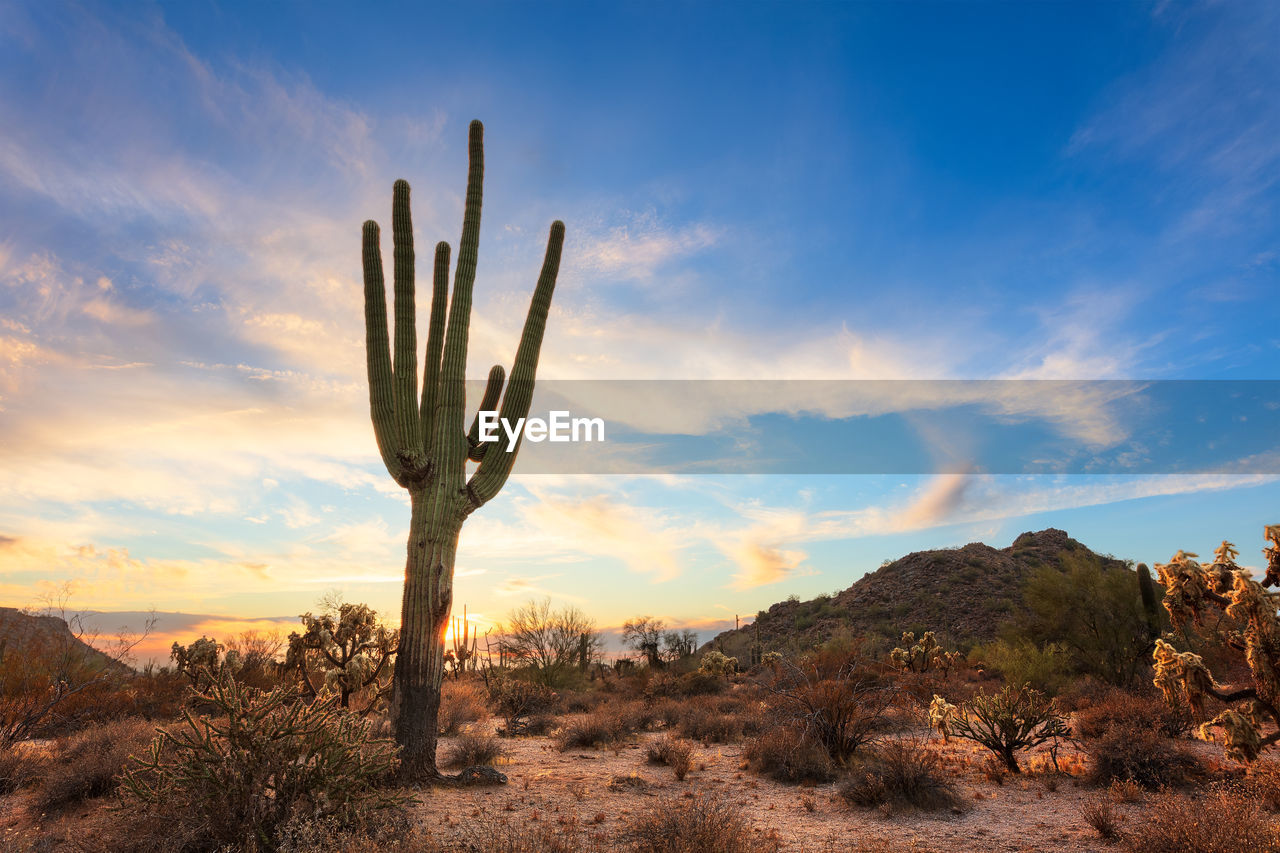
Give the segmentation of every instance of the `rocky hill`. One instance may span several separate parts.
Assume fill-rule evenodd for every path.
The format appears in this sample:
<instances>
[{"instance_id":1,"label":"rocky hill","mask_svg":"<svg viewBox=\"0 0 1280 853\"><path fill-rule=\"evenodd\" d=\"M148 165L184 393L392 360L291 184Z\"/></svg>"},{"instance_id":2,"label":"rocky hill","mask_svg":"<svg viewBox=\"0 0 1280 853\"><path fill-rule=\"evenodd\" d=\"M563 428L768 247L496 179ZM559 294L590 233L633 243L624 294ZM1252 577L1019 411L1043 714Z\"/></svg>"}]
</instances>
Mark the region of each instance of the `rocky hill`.
<instances>
[{"instance_id":1,"label":"rocky hill","mask_svg":"<svg viewBox=\"0 0 1280 853\"><path fill-rule=\"evenodd\" d=\"M1008 548L998 549L982 543L971 543L960 548L913 552L870 573L839 594L803 601L793 598L773 605L745 627L721 633L706 645L747 661L750 647L757 637L766 650L805 648L839 635L897 637L903 630L933 630L952 645L966 647L994 639L1000 629L1022 607L1022 585L1030 572L1043 566L1059 566L1064 555L1072 552L1101 559L1109 566L1124 567L1123 561L1097 554L1060 529L1021 533Z\"/></svg>"},{"instance_id":2,"label":"rocky hill","mask_svg":"<svg viewBox=\"0 0 1280 853\"><path fill-rule=\"evenodd\" d=\"M8 655L20 655L37 664L34 658L39 658L47 665L56 665L60 660L80 671L108 669L124 674L130 671L128 667L84 642L75 634L64 619L50 615L33 615L13 607L0 607L0 662Z\"/></svg>"}]
</instances>

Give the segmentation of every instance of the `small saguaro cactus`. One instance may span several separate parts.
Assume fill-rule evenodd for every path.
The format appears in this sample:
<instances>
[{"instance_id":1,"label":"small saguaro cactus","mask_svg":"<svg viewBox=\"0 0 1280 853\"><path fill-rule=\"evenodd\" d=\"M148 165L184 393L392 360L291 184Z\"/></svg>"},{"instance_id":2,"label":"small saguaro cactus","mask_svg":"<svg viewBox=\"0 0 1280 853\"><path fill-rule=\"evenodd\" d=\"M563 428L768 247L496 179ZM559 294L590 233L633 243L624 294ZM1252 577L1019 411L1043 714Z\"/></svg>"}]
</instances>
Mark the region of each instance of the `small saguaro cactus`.
<instances>
[{"instance_id":1,"label":"small saguaro cactus","mask_svg":"<svg viewBox=\"0 0 1280 853\"><path fill-rule=\"evenodd\" d=\"M401 640L394 670L392 712L396 739L401 748L401 775L410 782L440 777L436 764L437 723L458 538L465 518L500 492L512 469L520 441L509 447L505 429L494 443L480 442L478 417L466 430L464 388L472 294L477 265L484 165L482 124L473 120L469 133L469 170L461 236L451 297L449 290L450 246L442 241L435 246L432 295L420 397L418 393L418 352L415 312L415 257L408 182L398 180L393 187L392 218L394 253L394 354L389 341L382 257L377 222L367 221L362 228L367 362L372 420L377 445L391 477L410 494L411 512L401 618ZM564 237L563 222L552 223L543 263L508 382L500 365L490 371L480 410L493 411L501 401L499 417L512 423L528 414L542 340L558 271ZM467 460L480 463L468 479Z\"/></svg>"},{"instance_id":2,"label":"small saguaro cactus","mask_svg":"<svg viewBox=\"0 0 1280 853\"><path fill-rule=\"evenodd\" d=\"M1262 732L1280 722L1280 596L1268 589L1280 585L1280 524L1265 527L1267 569L1262 582L1254 581L1249 572L1236 564L1237 548L1225 540L1215 551L1213 563L1199 564L1196 554L1178 551L1169 563L1155 565L1166 590L1164 603L1176 628L1190 621L1203 626L1205 616L1213 610L1221 611L1240 626L1225 636L1226 645L1243 653L1253 684L1232 687L1218 684L1199 654L1180 652L1164 639L1155 641L1155 684L1172 705L1183 701L1202 719L1208 696L1227 704L1228 708L1200 726L1200 736L1208 740L1214 728L1222 728L1226 756L1241 762L1254 762L1262 751L1280 741L1280 731Z\"/></svg>"},{"instance_id":3,"label":"small saguaro cactus","mask_svg":"<svg viewBox=\"0 0 1280 853\"><path fill-rule=\"evenodd\" d=\"M462 617L452 617L452 649L446 652L446 659L450 662L456 678L470 669L474 670L478 654L478 636L471 631L465 604Z\"/></svg>"}]
</instances>

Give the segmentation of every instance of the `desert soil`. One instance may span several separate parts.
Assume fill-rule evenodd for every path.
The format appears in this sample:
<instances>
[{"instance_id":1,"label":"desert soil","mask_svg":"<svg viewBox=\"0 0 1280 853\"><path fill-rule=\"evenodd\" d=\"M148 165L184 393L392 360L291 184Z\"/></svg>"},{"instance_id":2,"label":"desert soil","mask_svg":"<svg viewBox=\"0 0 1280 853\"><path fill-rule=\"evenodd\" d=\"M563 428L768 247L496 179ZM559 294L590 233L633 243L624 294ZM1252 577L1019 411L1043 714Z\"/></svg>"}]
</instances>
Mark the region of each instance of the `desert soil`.
<instances>
[{"instance_id":1,"label":"desert soil","mask_svg":"<svg viewBox=\"0 0 1280 853\"><path fill-rule=\"evenodd\" d=\"M646 763L644 744L657 734L645 734L618 749L561 751L546 737L506 739L508 754L497 766L509 779L508 785L478 788L420 790L416 816L438 837L460 836L466 821L487 814L500 814L513 821L546 821L604 832L606 837L620 837L629 818L663 798L714 792L742 806L755 832L776 837L787 851L879 850L892 851L1098 851L1110 849L1079 814L1083 803L1104 793L1084 785L1076 776L1034 772L1005 776L1000 785L983 772L989 753L975 743L933 740L966 805L961 813L929 814L910 810L890 812L848 806L837 794L838 782L806 787L777 783L744 770L741 744L699 746L693 770L681 783L669 768ZM1063 768L1076 774L1083 772L1082 756L1066 750L1059 759ZM1049 757L1042 752L1023 758L1024 767L1041 768ZM1117 805L1122 818L1139 807ZM442 738L442 754L447 754L450 738Z\"/></svg>"}]
</instances>

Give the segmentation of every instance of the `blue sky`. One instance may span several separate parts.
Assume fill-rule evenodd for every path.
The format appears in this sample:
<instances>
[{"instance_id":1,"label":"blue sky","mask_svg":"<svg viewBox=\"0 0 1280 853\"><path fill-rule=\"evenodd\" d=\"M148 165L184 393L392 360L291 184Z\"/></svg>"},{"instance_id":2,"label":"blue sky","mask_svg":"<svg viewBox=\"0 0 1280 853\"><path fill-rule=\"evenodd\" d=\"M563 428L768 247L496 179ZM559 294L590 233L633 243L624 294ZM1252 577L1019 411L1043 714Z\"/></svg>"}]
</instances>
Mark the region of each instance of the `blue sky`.
<instances>
[{"instance_id":1,"label":"blue sky","mask_svg":"<svg viewBox=\"0 0 1280 853\"><path fill-rule=\"evenodd\" d=\"M30 604L48 582L75 581L77 606L207 613L224 632L239 619L294 616L332 587L396 616L407 506L377 461L365 400L357 231L364 218L388 219L391 181L412 182L419 244L457 239L469 119L486 121L486 193L470 374L510 361L550 220L565 219L569 234L539 375L547 379L1009 379L1272 380L1280 377L1277 324L1280 19L1266 3L470 4L452 10L414 5L13 2L0 9L0 479L0 602ZM1149 562L1231 538L1255 556L1278 493L1271 463L1195 475L613 476L523 476L464 531L456 599L490 621L533 594L578 603L608 626L643 611L707 628L785 597L840 589L887 557L980 539L1002 547L1019 531L1058 525L1097 549ZM670 413L684 434L723 439L724 421L699 407ZM764 399L737 414L758 426L777 414ZM956 436L918 420L919 435L945 449Z\"/></svg>"}]
</instances>

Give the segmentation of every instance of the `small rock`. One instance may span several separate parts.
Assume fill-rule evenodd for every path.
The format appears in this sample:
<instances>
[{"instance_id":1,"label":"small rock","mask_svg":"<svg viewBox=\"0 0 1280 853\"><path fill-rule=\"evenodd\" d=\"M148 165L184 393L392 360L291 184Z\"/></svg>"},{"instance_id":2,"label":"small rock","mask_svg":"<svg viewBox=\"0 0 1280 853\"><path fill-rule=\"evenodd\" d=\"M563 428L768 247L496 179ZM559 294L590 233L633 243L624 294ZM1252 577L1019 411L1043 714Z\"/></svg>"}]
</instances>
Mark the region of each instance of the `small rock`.
<instances>
[{"instance_id":1,"label":"small rock","mask_svg":"<svg viewBox=\"0 0 1280 853\"><path fill-rule=\"evenodd\" d=\"M460 785L492 785L507 784L508 777L490 766L473 766L464 769L457 775L456 780Z\"/></svg>"}]
</instances>

